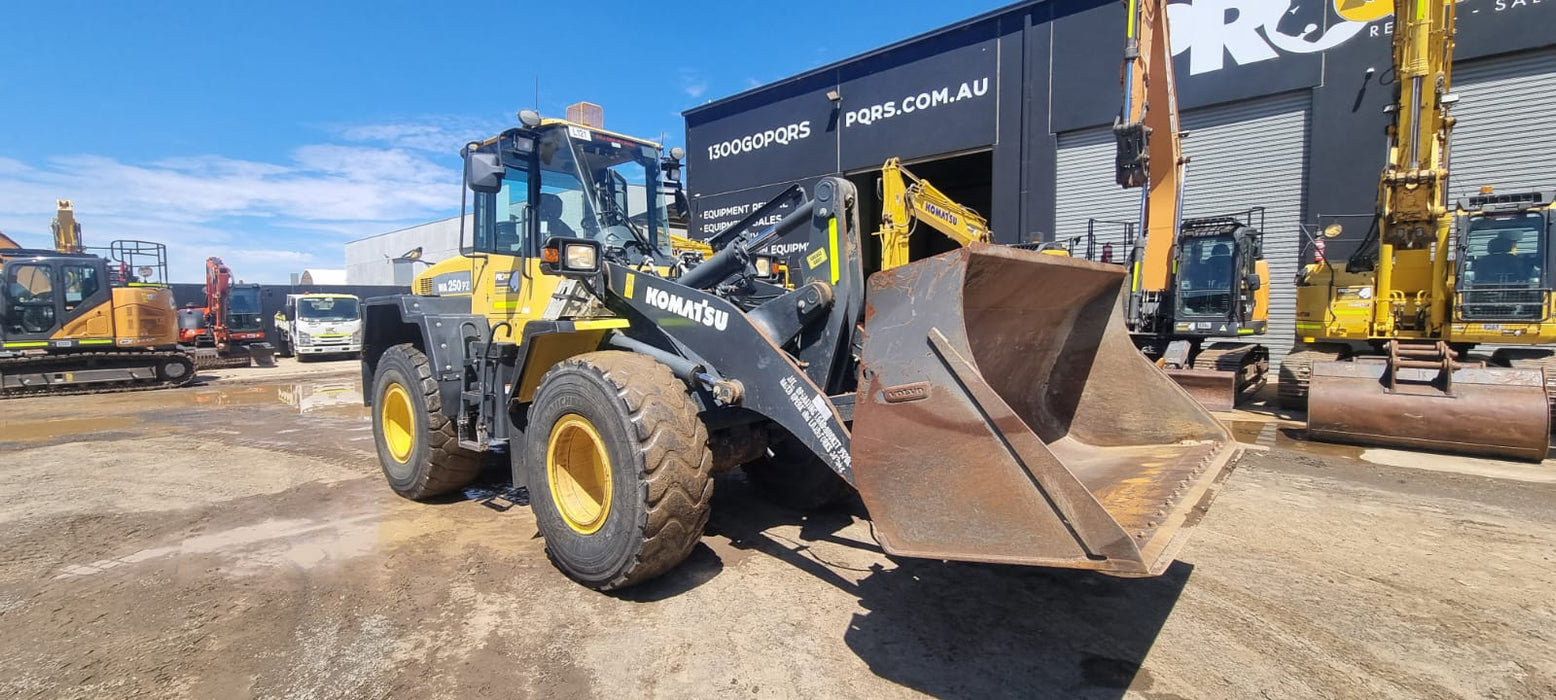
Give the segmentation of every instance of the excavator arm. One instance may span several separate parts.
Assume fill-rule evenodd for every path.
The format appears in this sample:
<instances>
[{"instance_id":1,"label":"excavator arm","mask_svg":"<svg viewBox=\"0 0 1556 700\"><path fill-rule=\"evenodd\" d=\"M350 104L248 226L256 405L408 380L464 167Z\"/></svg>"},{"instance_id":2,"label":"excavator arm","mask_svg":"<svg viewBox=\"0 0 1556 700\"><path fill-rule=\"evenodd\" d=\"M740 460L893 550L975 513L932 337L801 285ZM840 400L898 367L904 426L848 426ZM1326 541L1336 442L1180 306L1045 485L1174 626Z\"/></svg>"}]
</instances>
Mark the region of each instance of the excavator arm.
<instances>
[{"instance_id":1,"label":"excavator arm","mask_svg":"<svg viewBox=\"0 0 1556 700\"><path fill-rule=\"evenodd\" d=\"M57 200L57 213L51 225L54 238L56 251L63 253L84 253L84 246L82 242L80 224L75 220L72 202L68 200Z\"/></svg>"},{"instance_id":2,"label":"excavator arm","mask_svg":"<svg viewBox=\"0 0 1556 700\"><path fill-rule=\"evenodd\" d=\"M1118 148L1115 162L1117 183L1126 188L1143 188L1142 231L1145 236L1145 252L1132 276L1135 290L1150 293L1164 292L1170 288L1173 250L1180 218L1185 159L1182 155L1171 54L1166 0L1125 0L1128 13L1125 55L1121 73L1124 96L1122 110L1113 127Z\"/></svg>"},{"instance_id":3,"label":"excavator arm","mask_svg":"<svg viewBox=\"0 0 1556 700\"><path fill-rule=\"evenodd\" d=\"M990 242L988 221L971 209L956 202L929 183L916 177L894 157L886 161L882 168L882 226L875 234L881 238L882 248L881 270L888 270L910 263L909 241L913 222L920 219L963 246L976 242Z\"/></svg>"}]
</instances>

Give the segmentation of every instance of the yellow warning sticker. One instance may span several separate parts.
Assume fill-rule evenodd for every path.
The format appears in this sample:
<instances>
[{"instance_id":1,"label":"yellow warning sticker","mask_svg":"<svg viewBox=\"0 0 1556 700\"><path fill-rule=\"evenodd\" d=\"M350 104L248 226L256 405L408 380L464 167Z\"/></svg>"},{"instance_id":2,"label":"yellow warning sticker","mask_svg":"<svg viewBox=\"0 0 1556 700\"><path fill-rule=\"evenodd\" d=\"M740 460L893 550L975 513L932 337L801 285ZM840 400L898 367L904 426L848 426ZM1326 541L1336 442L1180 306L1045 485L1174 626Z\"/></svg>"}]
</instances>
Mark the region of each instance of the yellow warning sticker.
<instances>
[{"instance_id":1,"label":"yellow warning sticker","mask_svg":"<svg viewBox=\"0 0 1556 700\"><path fill-rule=\"evenodd\" d=\"M805 257L809 269L813 269L825 263L828 259L827 253L824 248L819 248Z\"/></svg>"},{"instance_id":2,"label":"yellow warning sticker","mask_svg":"<svg viewBox=\"0 0 1556 700\"><path fill-rule=\"evenodd\" d=\"M627 273L625 276L624 291L624 296L629 299L633 298L633 294L635 285L635 275L631 273Z\"/></svg>"}]
</instances>

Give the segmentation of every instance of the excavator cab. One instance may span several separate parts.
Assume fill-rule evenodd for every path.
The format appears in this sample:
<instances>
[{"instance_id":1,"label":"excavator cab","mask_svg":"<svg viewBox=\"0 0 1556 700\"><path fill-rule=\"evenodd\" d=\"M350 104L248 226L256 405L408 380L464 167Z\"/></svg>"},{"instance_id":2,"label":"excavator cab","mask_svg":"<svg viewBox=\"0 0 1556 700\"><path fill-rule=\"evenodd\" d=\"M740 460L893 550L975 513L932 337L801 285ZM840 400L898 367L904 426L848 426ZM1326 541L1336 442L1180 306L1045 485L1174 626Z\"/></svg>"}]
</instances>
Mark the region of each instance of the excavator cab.
<instances>
[{"instance_id":1,"label":"excavator cab","mask_svg":"<svg viewBox=\"0 0 1556 700\"><path fill-rule=\"evenodd\" d=\"M1458 235L1456 321L1479 324L1538 323L1551 317L1551 294L1556 285L1552 272L1556 252L1550 244L1553 233L1553 214L1550 198L1539 193L1505 197L1503 202L1488 201L1491 197L1477 197L1460 204L1460 214L1457 221Z\"/></svg>"},{"instance_id":2,"label":"excavator cab","mask_svg":"<svg viewBox=\"0 0 1556 700\"><path fill-rule=\"evenodd\" d=\"M1268 293L1265 287L1261 232L1235 217L1216 217L1204 219L1184 220L1179 232L1179 242L1175 252L1176 284L1172 301L1174 330L1178 335L1219 336L1234 336L1264 332L1267 321Z\"/></svg>"}]
</instances>

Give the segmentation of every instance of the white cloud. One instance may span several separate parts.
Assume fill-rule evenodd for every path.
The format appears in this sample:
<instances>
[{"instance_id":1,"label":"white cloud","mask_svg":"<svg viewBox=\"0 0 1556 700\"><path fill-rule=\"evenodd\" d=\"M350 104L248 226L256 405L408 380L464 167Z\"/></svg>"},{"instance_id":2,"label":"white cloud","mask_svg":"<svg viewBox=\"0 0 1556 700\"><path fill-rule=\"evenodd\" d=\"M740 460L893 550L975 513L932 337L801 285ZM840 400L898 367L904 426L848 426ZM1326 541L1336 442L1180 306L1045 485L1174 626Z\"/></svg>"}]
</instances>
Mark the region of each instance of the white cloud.
<instances>
[{"instance_id":1,"label":"white cloud","mask_svg":"<svg viewBox=\"0 0 1556 700\"><path fill-rule=\"evenodd\" d=\"M251 281L283 282L304 266L342 267L344 241L452 215L459 204L457 148L465 141L496 130L476 131L476 121L445 120L425 123L383 124L347 127L334 131L342 142L301 145L280 162L244 160L217 155L178 156L135 164L95 154L58 156L35 163L0 157L0 229L29 245L50 246L49 224L58 198L72 199L88 245L105 245L112 240L130 238L166 243L175 281L199 281L206 256L221 256L239 275Z\"/></svg>"},{"instance_id":2,"label":"white cloud","mask_svg":"<svg viewBox=\"0 0 1556 700\"><path fill-rule=\"evenodd\" d=\"M446 117L426 117L412 121L339 126L331 130L342 139L351 142L380 144L392 147L449 154L456 153L467 141L487 138L506 127L517 125L516 117L506 122L494 119Z\"/></svg>"},{"instance_id":3,"label":"white cloud","mask_svg":"<svg viewBox=\"0 0 1556 700\"><path fill-rule=\"evenodd\" d=\"M708 80L695 70L688 68L680 68L679 73L680 87L685 94L694 99L702 97L706 92L709 86Z\"/></svg>"}]
</instances>

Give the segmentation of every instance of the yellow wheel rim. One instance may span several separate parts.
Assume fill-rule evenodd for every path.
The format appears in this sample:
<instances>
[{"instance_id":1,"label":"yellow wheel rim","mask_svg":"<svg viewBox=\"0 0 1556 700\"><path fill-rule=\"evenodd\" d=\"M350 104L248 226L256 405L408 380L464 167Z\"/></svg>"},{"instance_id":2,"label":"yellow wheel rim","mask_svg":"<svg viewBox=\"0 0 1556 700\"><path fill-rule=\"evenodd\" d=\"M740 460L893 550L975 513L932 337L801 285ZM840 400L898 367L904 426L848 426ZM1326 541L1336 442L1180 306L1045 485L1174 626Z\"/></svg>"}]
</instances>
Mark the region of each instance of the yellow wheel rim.
<instances>
[{"instance_id":1,"label":"yellow wheel rim","mask_svg":"<svg viewBox=\"0 0 1556 700\"><path fill-rule=\"evenodd\" d=\"M600 529L609 514L612 488L610 461L600 435L588 420L577 414L566 414L554 425L550 434L547 451L547 474L551 495L559 513L570 528L581 534L591 534Z\"/></svg>"},{"instance_id":2,"label":"yellow wheel rim","mask_svg":"<svg viewBox=\"0 0 1556 700\"><path fill-rule=\"evenodd\" d=\"M403 386L397 383L389 383L380 401L380 414L384 438L391 455L398 462L407 463L415 446L415 425L413 407L410 396Z\"/></svg>"}]
</instances>

